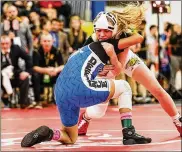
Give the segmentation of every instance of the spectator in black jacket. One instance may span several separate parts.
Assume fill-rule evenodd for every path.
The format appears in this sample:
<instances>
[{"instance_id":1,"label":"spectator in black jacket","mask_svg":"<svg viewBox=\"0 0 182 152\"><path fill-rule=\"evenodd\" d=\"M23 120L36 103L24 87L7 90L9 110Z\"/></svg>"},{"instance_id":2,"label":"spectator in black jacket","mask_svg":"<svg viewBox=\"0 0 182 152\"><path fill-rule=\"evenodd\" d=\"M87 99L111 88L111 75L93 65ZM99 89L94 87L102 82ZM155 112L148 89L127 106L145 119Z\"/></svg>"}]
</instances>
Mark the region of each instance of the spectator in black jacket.
<instances>
[{"instance_id":1,"label":"spectator in black jacket","mask_svg":"<svg viewBox=\"0 0 182 152\"><path fill-rule=\"evenodd\" d=\"M34 106L37 108L42 108L41 106L40 100L41 86L43 86L44 90L44 101L49 101L50 103L53 99L52 93L52 89L56 81L58 75L62 70L64 66L63 64L63 60L62 55L53 45L53 36L52 38L51 34L48 33L46 34L42 34L40 40L40 46L38 50L33 52L33 68L32 81L34 90L35 100L37 104L37 105L32 105L32 109Z\"/></svg>"},{"instance_id":2,"label":"spectator in black jacket","mask_svg":"<svg viewBox=\"0 0 182 152\"><path fill-rule=\"evenodd\" d=\"M13 45L9 36L7 35L2 35L1 38L1 66L2 74L1 72L2 80L1 78L2 83L1 88L7 93L11 95L12 95L13 91L12 93L11 87L9 91L7 87L8 81L7 76L8 76L10 84L12 87L19 87L20 91L20 98L19 103L21 108L25 108L28 104L28 99L29 79L30 74L31 76L32 66L32 60L30 56L21 48L17 45ZM21 70L18 65L18 59L21 58L25 60L26 66L26 70L24 71Z\"/></svg>"}]
</instances>

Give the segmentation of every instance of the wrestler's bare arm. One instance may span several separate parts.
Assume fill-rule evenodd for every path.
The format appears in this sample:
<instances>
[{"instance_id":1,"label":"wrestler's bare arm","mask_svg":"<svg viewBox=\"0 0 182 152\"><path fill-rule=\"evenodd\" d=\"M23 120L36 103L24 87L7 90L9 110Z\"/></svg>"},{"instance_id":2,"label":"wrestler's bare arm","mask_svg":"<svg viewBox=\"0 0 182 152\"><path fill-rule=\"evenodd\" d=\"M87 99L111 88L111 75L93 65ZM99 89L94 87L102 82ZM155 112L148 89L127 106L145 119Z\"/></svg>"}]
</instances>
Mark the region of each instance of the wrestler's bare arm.
<instances>
[{"instance_id":1,"label":"wrestler's bare arm","mask_svg":"<svg viewBox=\"0 0 182 152\"><path fill-rule=\"evenodd\" d=\"M110 61L113 66L114 66L114 70L112 71L114 75L116 75L120 74L121 70L121 64L118 60L116 53L115 53L113 45L109 43L103 42L101 43L107 54L110 58Z\"/></svg>"},{"instance_id":2,"label":"wrestler's bare arm","mask_svg":"<svg viewBox=\"0 0 182 152\"><path fill-rule=\"evenodd\" d=\"M141 43L143 40L143 36L139 35L141 34L136 33L126 38L123 38L119 40L118 47L120 49L124 49L136 44Z\"/></svg>"}]
</instances>

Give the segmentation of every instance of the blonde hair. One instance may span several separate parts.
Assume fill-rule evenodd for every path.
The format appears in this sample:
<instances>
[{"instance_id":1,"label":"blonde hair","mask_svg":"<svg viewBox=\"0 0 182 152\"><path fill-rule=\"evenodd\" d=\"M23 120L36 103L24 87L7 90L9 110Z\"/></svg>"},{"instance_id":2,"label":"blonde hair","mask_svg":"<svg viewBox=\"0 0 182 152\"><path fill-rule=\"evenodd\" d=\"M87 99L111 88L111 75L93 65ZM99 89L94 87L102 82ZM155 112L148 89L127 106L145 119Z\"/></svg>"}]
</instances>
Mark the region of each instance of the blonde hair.
<instances>
[{"instance_id":1,"label":"blonde hair","mask_svg":"<svg viewBox=\"0 0 182 152\"><path fill-rule=\"evenodd\" d=\"M76 15L71 17L69 26L70 28L69 37L70 45L73 45L74 41L74 29L71 24L72 24L72 20L79 20L80 24L80 28L78 32L78 42L81 43L82 43L84 39L83 34L83 30L81 28L81 20L79 16Z\"/></svg>"},{"instance_id":2,"label":"blonde hair","mask_svg":"<svg viewBox=\"0 0 182 152\"><path fill-rule=\"evenodd\" d=\"M127 6L123 8L121 12L119 11L112 11L111 14L113 14L115 17L117 21L117 33L128 32L128 29L133 32L134 31L140 30L139 29L139 27L142 22L143 19L144 21L145 14L144 14L146 9L143 4L136 3L132 3L132 2L128 4L127 5Z\"/></svg>"}]
</instances>

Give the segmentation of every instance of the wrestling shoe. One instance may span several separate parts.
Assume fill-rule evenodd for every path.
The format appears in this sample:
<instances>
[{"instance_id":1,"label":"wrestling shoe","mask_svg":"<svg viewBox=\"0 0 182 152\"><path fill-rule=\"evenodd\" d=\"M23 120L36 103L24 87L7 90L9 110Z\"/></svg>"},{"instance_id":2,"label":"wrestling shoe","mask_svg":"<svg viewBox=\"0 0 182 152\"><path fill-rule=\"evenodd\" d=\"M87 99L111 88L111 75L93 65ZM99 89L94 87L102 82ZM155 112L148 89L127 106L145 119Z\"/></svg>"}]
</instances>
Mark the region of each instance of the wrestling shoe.
<instances>
[{"instance_id":1,"label":"wrestling shoe","mask_svg":"<svg viewBox=\"0 0 182 152\"><path fill-rule=\"evenodd\" d=\"M89 124L89 121L84 118L84 116L85 112L84 112L80 115L78 123L78 135L86 135Z\"/></svg>"},{"instance_id":2,"label":"wrestling shoe","mask_svg":"<svg viewBox=\"0 0 182 152\"><path fill-rule=\"evenodd\" d=\"M126 145L141 144L146 144L151 142L153 140L150 138L148 138L140 135L135 132L135 130L134 126L129 126L131 127L125 128L122 130L123 134L123 144Z\"/></svg>"},{"instance_id":3,"label":"wrestling shoe","mask_svg":"<svg viewBox=\"0 0 182 152\"><path fill-rule=\"evenodd\" d=\"M50 141L51 140L53 136L53 132L49 127L45 126L42 126L40 127L35 130L31 132L26 135L25 136L22 140L21 143L21 147L30 147L41 142L48 141Z\"/></svg>"},{"instance_id":4,"label":"wrestling shoe","mask_svg":"<svg viewBox=\"0 0 182 152\"><path fill-rule=\"evenodd\" d=\"M182 117L180 117L179 120L177 120L173 122L175 125L177 129L180 134L181 138L182 136Z\"/></svg>"}]
</instances>

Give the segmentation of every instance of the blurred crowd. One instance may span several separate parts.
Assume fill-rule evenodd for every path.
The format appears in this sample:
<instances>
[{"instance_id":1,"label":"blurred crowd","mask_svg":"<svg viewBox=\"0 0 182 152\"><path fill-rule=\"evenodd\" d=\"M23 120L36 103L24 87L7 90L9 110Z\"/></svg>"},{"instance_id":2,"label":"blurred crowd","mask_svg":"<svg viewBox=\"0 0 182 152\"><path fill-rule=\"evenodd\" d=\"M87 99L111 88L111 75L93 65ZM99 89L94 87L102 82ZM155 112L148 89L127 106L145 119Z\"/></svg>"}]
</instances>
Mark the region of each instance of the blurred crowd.
<instances>
[{"instance_id":1,"label":"blurred crowd","mask_svg":"<svg viewBox=\"0 0 182 152\"><path fill-rule=\"evenodd\" d=\"M81 48L89 35L81 29L83 21L79 15L71 13L71 6L61 1L16 1L12 2L8 1L3 1L1 6L1 71L1 105L5 108L35 108L40 109L55 103L53 94L53 90L57 77L62 70L70 54ZM146 33L146 21L143 21L138 32L144 37L144 43L129 47L133 52L137 53L139 57L143 59L148 67L149 67L165 89L174 98L181 98L181 82L178 82L182 79L177 80L177 75L180 75L182 67L182 39L181 26L179 25L168 22L164 23L164 32L158 35L158 27L155 25L151 25L148 33ZM149 103L156 102L155 99L144 87L122 73L116 79L126 79L129 83L133 92L133 104L140 103ZM117 99L111 102L111 104L117 105Z\"/></svg>"}]
</instances>

